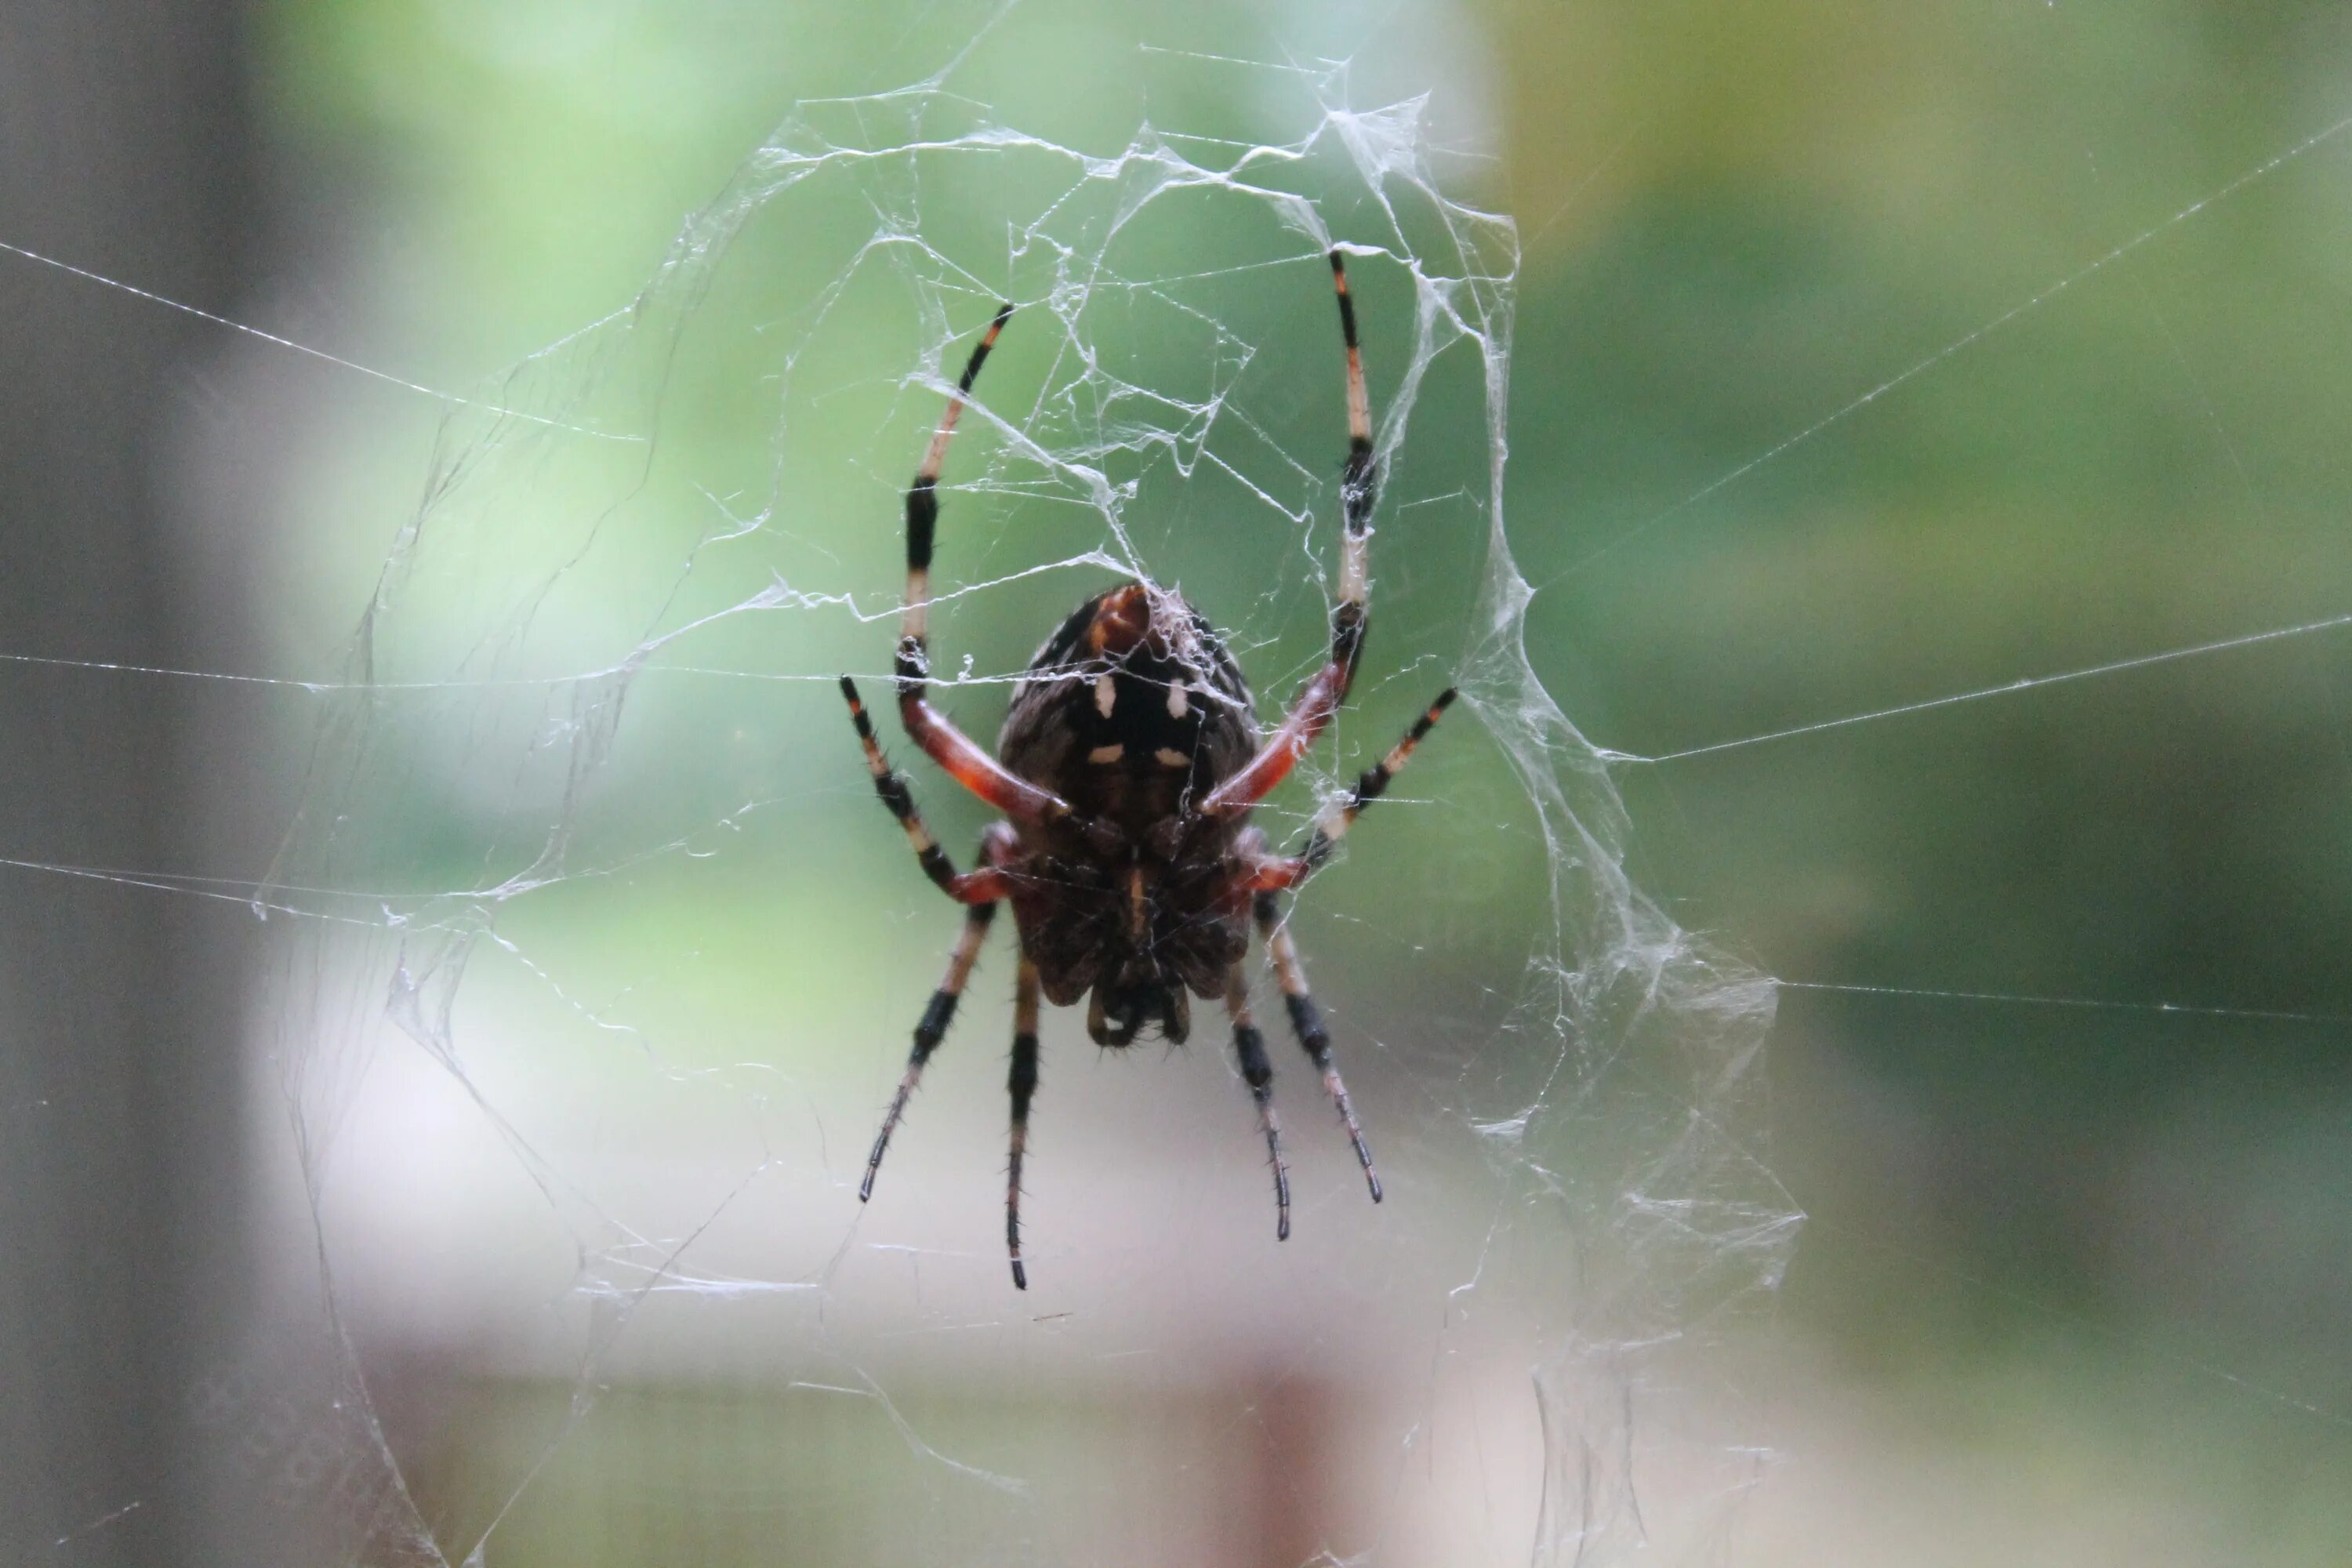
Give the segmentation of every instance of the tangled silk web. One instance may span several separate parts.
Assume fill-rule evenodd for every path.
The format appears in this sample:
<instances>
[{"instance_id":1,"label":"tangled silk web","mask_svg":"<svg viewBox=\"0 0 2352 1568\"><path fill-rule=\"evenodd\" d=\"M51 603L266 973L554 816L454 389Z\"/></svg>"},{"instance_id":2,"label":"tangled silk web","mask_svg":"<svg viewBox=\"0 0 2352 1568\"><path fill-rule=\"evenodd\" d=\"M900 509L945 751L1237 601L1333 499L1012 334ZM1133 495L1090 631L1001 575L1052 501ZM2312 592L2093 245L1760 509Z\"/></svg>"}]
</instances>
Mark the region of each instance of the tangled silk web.
<instances>
[{"instance_id":1,"label":"tangled silk web","mask_svg":"<svg viewBox=\"0 0 2352 1568\"><path fill-rule=\"evenodd\" d=\"M1606 766L1541 686L1521 646L1527 600L1502 508L1517 231L1450 193L1418 102L1348 108L1334 79L1298 71L1262 144L1146 128L1098 153L1026 134L940 85L800 109L684 228L642 293L451 409L413 520L394 542L313 742L304 803L260 905L281 939L268 1011L290 1108L319 1333L270 1350L278 1379L315 1343L300 1485L273 1481L352 1561L483 1561L593 1452L600 1407L634 1383L739 1377L808 1423L865 1422L881 1456L841 1494L898 1559L1050 1561L1082 1483L925 1402L941 1379L1085 1391L1097 1373L1162 1395L1238 1338L1263 1388L1315 1377L1361 1400L1348 1494L1313 1529L1333 1558L1426 1561L1425 1540L1565 1563L1717 1545L1769 1452L1719 1352L1771 1298L1800 1218L1755 1149L1771 984L1681 930L1625 876L1626 818ZM1373 1211L1295 1055L1276 1060L1304 1205L1297 1236L1277 1251L1246 1105L1204 1027L1191 1050L1106 1068L1066 1018L1050 1018L1030 1178L1034 1291L1011 1298L989 1216L1001 1197L1002 996L977 985L867 1209L854 1199L866 1139L953 927L872 801L832 680L842 668L886 680L898 602L898 495L975 331L1003 298L1018 308L948 462L936 587L936 689L985 739L1035 637L1118 574L1175 583L1219 626L1271 712L1319 658L1345 433L1325 251L1339 247L1358 282L1383 475L1363 704L1308 763L1326 797L1442 683L1465 702L1297 914L1391 1191ZM423 1506L411 1455L459 1421L387 1388L379 1346L404 1309L478 1288L509 1313L483 1330L502 1372L561 1394L461 1466L483 1495ZM438 1177L434 1133L382 1125L420 1057L495 1162ZM354 1241L374 1206L414 1199L446 1228L505 1205L521 1215L494 1252ZM1509 921L1501 968L1457 996L1412 973L1469 919ZM784 1458L691 1506L803 1518L829 1503ZM1111 1172L1101 1107L1159 1131L1179 1169ZM1379 861L1441 913L1351 910L1346 879ZM980 819L919 764L914 787L951 845ZM1217 1440L1269 1421L1256 1392L1205 1394ZM244 1374L206 1394L211 1417L252 1427ZM1490 1513L1523 1435L1522 1508ZM1316 807L1296 784L1276 805L1298 822Z\"/></svg>"}]
</instances>

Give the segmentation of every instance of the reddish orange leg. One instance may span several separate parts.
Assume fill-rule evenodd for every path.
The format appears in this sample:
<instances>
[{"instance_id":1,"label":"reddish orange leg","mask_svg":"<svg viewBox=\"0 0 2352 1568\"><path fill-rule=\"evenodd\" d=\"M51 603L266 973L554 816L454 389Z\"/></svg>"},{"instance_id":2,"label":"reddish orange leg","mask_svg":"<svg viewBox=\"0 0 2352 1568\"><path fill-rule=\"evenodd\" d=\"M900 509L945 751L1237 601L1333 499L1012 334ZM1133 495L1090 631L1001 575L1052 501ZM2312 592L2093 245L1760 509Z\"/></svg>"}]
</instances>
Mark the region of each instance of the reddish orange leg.
<instances>
[{"instance_id":1,"label":"reddish orange leg","mask_svg":"<svg viewBox=\"0 0 2352 1568\"><path fill-rule=\"evenodd\" d=\"M902 724L919 748L957 783L1007 816L1032 824L1070 816L1072 808L1056 795L1011 773L920 697L902 689L898 701Z\"/></svg>"},{"instance_id":2,"label":"reddish orange leg","mask_svg":"<svg viewBox=\"0 0 2352 1568\"><path fill-rule=\"evenodd\" d=\"M1057 795L1010 773L925 700L929 673L928 614L930 602L929 574L939 508L936 488L946 453L971 389L1013 307L1002 305L971 356L908 492L906 501L908 574L895 672L900 720L911 739L956 782L1009 817L1034 823L1069 816L1070 808Z\"/></svg>"}]
</instances>

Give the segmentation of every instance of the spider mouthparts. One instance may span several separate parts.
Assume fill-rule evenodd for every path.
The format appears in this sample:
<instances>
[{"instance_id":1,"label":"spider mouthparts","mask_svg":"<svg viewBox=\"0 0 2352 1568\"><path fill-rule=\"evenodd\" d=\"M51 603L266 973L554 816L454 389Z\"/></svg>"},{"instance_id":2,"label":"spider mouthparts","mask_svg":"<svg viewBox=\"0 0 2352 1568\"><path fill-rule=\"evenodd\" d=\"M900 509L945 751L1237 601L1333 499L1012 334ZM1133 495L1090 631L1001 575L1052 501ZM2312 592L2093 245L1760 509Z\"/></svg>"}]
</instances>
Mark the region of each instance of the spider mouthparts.
<instances>
[{"instance_id":1,"label":"spider mouthparts","mask_svg":"<svg viewBox=\"0 0 2352 1568\"><path fill-rule=\"evenodd\" d=\"M1126 1047L1149 1029L1155 1030L1171 1044L1183 1044L1189 1037L1191 1016L1189 998L1181 981L1155 976L1149 979L1097 984L1089 1011L1088 1026L1091 1037L1104 1047Z\"/></svg>"}]
</instances>

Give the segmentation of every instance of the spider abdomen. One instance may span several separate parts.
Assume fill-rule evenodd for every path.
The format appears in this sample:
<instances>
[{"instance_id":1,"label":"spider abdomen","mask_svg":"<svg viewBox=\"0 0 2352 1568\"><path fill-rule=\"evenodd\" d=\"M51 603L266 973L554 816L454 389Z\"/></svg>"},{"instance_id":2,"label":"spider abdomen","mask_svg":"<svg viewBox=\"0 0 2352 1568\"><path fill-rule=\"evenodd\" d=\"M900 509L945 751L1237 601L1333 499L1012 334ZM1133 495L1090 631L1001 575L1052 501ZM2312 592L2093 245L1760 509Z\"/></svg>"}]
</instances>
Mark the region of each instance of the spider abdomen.
<instances>
[{"instance_id":1,"label":"spider abdomen","mask_svg":"<svg viewBox=\"0 0 2352 1568\"><path fill-rule=\"evenodd\" d=\"M1081 604L1039 650L1015 690L997 749L1006 768L1061 795L1084 817L1111 822L1134 842L1146 839L1156 825L1178 816L1251 756L1259 738L1249 689L1216 633L1176 593L1130 582Z\"/></svg>"}]
</instances>

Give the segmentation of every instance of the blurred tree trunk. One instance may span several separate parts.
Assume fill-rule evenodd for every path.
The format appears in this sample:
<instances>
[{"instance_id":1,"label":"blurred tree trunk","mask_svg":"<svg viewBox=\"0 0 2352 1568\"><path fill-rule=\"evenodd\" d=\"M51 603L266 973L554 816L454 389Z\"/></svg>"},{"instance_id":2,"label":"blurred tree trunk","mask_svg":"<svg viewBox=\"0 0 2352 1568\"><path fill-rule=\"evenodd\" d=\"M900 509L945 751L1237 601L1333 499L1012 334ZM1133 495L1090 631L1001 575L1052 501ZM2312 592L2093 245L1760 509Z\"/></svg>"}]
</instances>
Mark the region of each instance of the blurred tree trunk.
<instances>
[{"instance_id":1,"label":"blurred tree trunk","mask_svg":"<svg viewBox=\"0 0 2352 1568\"><path fill-rule=\"evenodd\" d=\"M233 1315L246 1267L239 1237L240 908L100 879L0 865L0 1559L14 1563L152 1564L203 1561L204 1508L184 1414L201 1373L201 1341ZM0 258L0 655L184 667L198 640L216 650L243 606L205 601L178 571L160 439L197 385L185 363L219 328L12 254ZM206 309L231 312L255 212L239 12L224 5L134 5L121 0L13 0L0 10L0 239ZM207 872L202 795L191 750L223 751L204 682L15 663L0 665L0 858L55 866Z\"/></svg>"}]
</instances>

